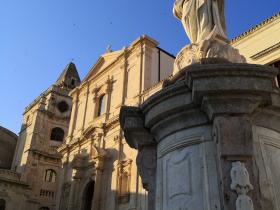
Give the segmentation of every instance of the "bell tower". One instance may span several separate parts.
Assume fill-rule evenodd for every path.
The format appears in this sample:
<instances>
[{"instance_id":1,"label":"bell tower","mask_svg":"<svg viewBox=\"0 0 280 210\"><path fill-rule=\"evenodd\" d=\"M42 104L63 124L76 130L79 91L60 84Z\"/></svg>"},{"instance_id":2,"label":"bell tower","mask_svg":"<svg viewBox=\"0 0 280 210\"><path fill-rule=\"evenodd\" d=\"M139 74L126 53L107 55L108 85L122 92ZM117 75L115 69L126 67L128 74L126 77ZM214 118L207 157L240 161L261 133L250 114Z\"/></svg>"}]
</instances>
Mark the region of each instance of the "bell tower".
<instances>
[{"instance_id":1,"label":"bell tower","mask_svg":"<svg viewBox=\"0 0 280 210\"><path fill-rule=\"evenodd\" d=\"M38 209L42 208L51 210L55 208L56 196L59 184L58 184L61 165L61 155L55 150L62 144L67 133L71 114L72 102L72 98L67 94L73 89L80 84L80 79L76 67L74 63L69 63L65 68L55 83L34 100L30 105L26 107L23 116L23 121L17 145L16 152L13 163L13 169L21 174L21 180L27 182L31 190L30 203L32 200L31 209Z\"/></svg>"}]
</instances>

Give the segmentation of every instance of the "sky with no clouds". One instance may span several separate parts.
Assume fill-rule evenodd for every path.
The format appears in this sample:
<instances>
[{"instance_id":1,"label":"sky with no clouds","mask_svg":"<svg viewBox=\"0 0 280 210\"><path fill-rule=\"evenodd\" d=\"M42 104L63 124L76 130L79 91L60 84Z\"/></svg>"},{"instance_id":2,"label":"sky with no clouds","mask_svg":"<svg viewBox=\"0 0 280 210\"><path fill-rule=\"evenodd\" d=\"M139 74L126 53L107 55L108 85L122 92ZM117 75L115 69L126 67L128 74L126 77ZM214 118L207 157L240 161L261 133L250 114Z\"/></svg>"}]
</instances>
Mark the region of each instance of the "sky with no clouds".
<instances>
[{"instance_id":1,"label":"sky with no clouds","mask_svg":"<svg viewBox=\"0 0 280 210\"><path fill-rule=\"evenodd\" d=\"M0 124L16 133L20 130L22 115L24 108L43 91L49 87L57 78L67 63L73 61L76 65L82 79L89 69L93 65L100 55L104 53L107 46L111 44L114 51L128 45L142 34L146 34L159 41L160 47L175 55L188 41L180 22L173 17L172 12L173 0L42 0L0 0ZM232 38L280 11L280 0L226 0L226 16L228 36Z\"/></svg>"}]
</instances>

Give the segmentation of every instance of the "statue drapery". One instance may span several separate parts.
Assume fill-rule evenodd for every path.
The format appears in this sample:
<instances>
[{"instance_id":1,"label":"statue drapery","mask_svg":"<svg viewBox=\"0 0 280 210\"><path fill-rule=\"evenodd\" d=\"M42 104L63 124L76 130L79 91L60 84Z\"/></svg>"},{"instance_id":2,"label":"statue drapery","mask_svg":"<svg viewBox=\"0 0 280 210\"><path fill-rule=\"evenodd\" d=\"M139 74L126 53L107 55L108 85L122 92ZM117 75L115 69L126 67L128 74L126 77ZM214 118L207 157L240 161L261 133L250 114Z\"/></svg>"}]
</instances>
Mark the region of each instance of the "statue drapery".
<instances>
[{"instance_id":1,"label":"statue drapery","mask_svg":"<svg viewBox=\"0 0 280 210\"><path fill-rule=\"evenodd\" d=\"M174 4L173 12L176 17L180 19L189 38L192 43L197 43L215 36L226 39L226 30L224 12L224 0L176 0Z\"/></svg>"}]
</instances>

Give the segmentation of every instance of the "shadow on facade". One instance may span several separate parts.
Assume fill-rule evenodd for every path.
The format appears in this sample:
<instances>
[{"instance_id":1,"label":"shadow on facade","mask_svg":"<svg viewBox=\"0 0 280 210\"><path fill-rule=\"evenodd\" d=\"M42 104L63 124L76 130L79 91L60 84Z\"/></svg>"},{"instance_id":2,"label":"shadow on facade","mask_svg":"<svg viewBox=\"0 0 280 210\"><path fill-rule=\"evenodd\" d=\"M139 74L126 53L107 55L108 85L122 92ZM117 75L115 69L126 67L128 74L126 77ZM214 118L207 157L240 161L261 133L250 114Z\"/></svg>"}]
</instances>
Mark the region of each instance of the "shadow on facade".
<instances>
[{"instance_id":1,"label":"shadow on facade","mask_svg":"<svg viewBox=\"0 0 280 210\"><path fill-rule=\"evenodd\" d=\"M7 169L9 177L13 176L16 183L12 191L7 187L4 194L0 190L0 210L11 210L18 209L17 204L22 202L21 210L29 209L34 210L46 209L53 210L96 210L119 209L138 209L145 210L147 205L147 196L145 190L139 191L138 178L134 176L136 180L131 180L131 161L124 159L129 158L119 152L115 149L101 149L94 146L89 153L83 149L79 154L75 155L72 161L64 165L60 173L61 176L59 181L61 192L58 190L56 206L47 206L38 200L31 197L31 190L33 188L26 183L32 179L37 179L36 175L27 173L26 177ZM25 165L21 165L21 170L24 170ZM21 182L25 179L27 182ZM16 196L21 195L20 198Z\"/></svg>"},{"instance_id":2,"label":"shadow on facade","mask_svg":"<svg viewBox=\"0 0 280 210\"><path fill-rule=\"evenodd\" d=\"M139 209L146 209L146 194L143 189L140 193L138 190L138 185L136 181L132 182L130 173L131 169L131 161L119 160L120 156L118 151L115 149L103 149L94 147L89 153L85 150L83 150L78 154L76 154L71 162L63 165L63 172L62 189L60 197L60 205L59 210L92 210L90 209L97 210L115 209L116 205L120 209L132 209L142 207Z\"/></svg>"}]
</instances>

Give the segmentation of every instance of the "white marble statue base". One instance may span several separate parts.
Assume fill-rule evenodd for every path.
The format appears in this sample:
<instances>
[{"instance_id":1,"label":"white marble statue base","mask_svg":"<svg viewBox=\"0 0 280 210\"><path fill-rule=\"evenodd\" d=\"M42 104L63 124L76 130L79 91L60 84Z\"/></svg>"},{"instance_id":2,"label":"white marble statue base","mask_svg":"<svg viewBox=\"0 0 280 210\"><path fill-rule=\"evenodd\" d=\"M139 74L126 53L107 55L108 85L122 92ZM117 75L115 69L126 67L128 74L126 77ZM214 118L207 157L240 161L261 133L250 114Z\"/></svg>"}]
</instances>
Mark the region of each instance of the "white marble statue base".
<instances>
[{"instance_id":1,"label":"white marble statue base","mask_svg":"<svg viewBox=\"0 0 280 210\"><path fill-rule=\"evenodd\" d=\"M204 59L211 59L211 58L224 60L228 62L235 63L246 63L246 60L244 56L240 55L239 51L231 46L227 41L221 39L215 38L211 38L200 43L196 43L187 45L181 49L181 50L177 55L174 63L173 74L174 75L185 67L196 63L200 63Z\"/></svg>"}]
</instances>

